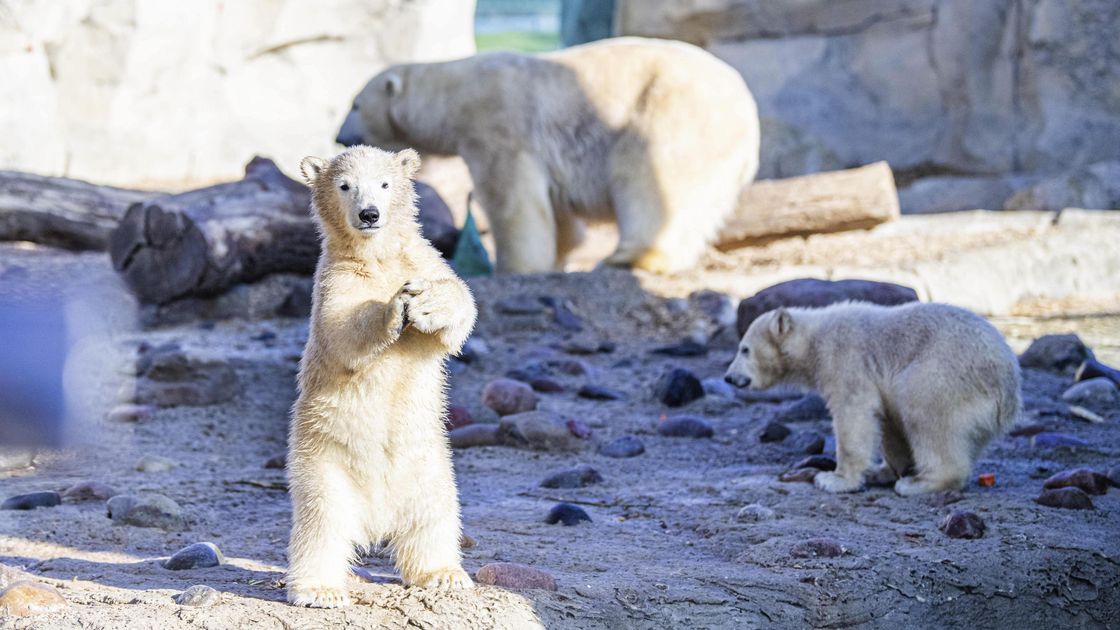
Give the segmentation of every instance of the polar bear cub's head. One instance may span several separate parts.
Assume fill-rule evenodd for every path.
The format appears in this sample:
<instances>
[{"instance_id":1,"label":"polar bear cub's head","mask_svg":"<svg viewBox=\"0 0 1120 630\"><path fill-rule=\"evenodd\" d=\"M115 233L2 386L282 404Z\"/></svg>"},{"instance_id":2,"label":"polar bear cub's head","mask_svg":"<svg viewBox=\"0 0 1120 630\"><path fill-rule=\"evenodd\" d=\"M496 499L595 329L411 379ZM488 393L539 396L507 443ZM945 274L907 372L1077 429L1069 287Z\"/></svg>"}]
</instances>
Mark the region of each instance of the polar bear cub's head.
<instances>
[{"instance_id":1,"label":"polar bear cub's head","mask_svg":"<svg viewBox=\"0 0 1120 630\"><path fill-rule=\"evenodd\" d=\"M725 375L725 381L736 387L750 387L754 389L765 389L774 385L787 382L793 367L790 363L797 359L795 350L803 344L795 343L796 327L794 314L784 307L765 313L754 320L740 341L736 355Z\"/></svg>"},{"instance_id":2,"label":"polar bear cub's head","mask_svg":"<svg viewBox=\"0 0 1120 630\"><path fill-rule=\"evenodd\" d=\"M304 158L300 164L301 171L312 192L312 206L315 217L326 236L345 239L358 238L372 238L379 232L388 228L414 225L417 211L415 190L411 178L419 170L420 158L416 151L409 149L395 153L367 146L354 146L329 161L315 157Z\"/></svg>"}]
</instances>

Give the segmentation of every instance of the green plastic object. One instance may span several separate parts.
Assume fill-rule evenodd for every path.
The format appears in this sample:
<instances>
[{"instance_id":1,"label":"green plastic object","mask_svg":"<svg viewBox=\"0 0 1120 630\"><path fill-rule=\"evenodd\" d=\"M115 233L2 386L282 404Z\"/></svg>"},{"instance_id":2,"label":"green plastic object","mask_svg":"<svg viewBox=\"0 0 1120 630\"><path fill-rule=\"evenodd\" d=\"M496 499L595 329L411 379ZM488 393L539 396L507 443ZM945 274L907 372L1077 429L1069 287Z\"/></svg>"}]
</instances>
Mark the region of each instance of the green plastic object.
<instances>
[{"instance_id":1,"label":"green plastic object","mask_svg":"<svg viewBox=\"0 0 1120 630\"><path fill-rule=\"evenodd\" d=\"M464 278L494 275L494 270L488 254L481 241L480 234L474 220L472 211L468 208L465 224L461 232L451 260L452 266L459 275Z\"/></svg>"}]
</instances>

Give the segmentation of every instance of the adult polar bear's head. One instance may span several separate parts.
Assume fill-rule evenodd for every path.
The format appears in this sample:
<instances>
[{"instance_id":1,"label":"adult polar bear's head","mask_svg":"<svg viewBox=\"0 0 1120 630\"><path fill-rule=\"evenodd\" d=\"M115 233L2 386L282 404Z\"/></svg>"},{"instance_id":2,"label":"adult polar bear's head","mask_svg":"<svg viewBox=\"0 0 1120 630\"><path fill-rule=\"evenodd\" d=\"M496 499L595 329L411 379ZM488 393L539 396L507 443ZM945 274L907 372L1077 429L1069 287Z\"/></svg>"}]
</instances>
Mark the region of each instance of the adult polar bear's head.
<instances>
[{"instance_id":1,"label":"adult polar bear's head","mask_svg":"<svg viewBox=\"0 0 1120 630\"><path fill-rule=\"evenodd\" d=\"M411 179L420 167L420 158L416 151L409 149L395 153L368 146L359 145L348 149L329 161L315 157L303 158L299 167L312 192L312 208L316 219L326 237L342 241L373 238L380 232L415 227L417 210L415 189Z\"/></svg>"},{"instance_id":2,"label":"adult polar bear's head","mask_svg":"<svg viewBox=\"0 0 1120 630\"><path fill-rule=\"evenodd\" d=\"M336 142L348 147L360 144L371 144L397 150L410 146L407 136L400 126L400 122L407 114L407 104L404 96L407 68L399 65L388 68L369 81L354 100L352 108L339 131Z\"/></svg>"}]
</instances>

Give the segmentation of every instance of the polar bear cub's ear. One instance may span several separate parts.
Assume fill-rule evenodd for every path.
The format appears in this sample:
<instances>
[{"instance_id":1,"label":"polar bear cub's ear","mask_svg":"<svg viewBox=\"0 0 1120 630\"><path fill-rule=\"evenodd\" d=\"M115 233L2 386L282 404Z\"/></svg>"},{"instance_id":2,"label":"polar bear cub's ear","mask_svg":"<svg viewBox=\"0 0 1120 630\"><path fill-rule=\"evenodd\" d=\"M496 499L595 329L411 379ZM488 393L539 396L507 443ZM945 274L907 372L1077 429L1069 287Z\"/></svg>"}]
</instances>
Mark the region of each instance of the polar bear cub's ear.
<instances>
[{"instance_id":1,"label":"polar bear cub's ear","mask_svg":"<svg viewBox=\"0 0 1120 630\"><path fill-rule=\"evenodd\" d=\"M314 186L321 172L327 168L328 162L321 158L311 156L303 158L300 163L300 170L306 182L310 186Z\"/></svg>"},{"instance_id":2,"label":"polar bear cub's ear","mask_svg":"<svg viewBox=\"0 0 1120 630\"><path fill-rule=\"evenodd\" d=\"M397 159L401 166L404 173L408 178L412 178L419 169L421 165L421 160L419 154L413 149L409 148L401 151L397 155Z\"/></svg>"},{"instance_id":3,"label":"polar bear cub's ear","mask_svg":"<svg viewBox=\"0 0 1120 630\"><path fill-rule=\"evenodd\" d=\"M403 80L401 76L395 72L391 72L384 77L384 84L383 82L385 93L390 97L399 95L403 90Z\"/></svg>"},{"instance_id":4,"label":"polar bear cub's ear","mask_svg":"<svg viewBox=\"0 0 1120 630\"><path fill-rule=\"evenodd\" d=\"M773 337L779 340L783 339L792 331L793 322L791 314L783 307L779 307L774 313L770 326L770 331Z\"/></svg>"}]
</instances>

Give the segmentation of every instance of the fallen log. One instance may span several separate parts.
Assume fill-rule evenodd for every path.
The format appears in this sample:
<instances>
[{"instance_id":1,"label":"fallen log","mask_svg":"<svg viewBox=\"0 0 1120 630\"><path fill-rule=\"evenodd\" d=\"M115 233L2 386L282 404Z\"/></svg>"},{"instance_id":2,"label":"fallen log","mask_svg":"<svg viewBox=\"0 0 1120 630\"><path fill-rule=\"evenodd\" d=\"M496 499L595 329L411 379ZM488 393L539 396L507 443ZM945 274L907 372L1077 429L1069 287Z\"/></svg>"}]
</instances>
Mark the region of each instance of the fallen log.
<instances>
[{"instance_id":1,"label":"fallen log","mask_svg":"<svg viewBox=\"0 0 1120 630\"><path fill-rule=\"evenodd\" d=\"M722 249L729 249L786 237L868 228L898 218L900 214L898 197L891 170L886 162L877 162L863 167L774 180L760 180L747 187L740 196L737 208L717 236L716 243Z\"/></svg>"},{"instance_id":2,"label":"fallen log","mask_svg":"<svg viewBox=\"0 0 1120 630\"><path fill-rule=\"evenodd\" d=\"M222 292L239 283L252 281L274 272L308 272L314 268L319 249L318 236L309 219L309 192L305 186L285 176L270 159L255 157L246 167L245 178L239 181L142 201L130 206L110 236L109 251L113 266L143 303L163 304L180 297L212 295Z\"/></svg>"},{"instance_id":3,"label":"fallen log","mask_svg":"<svg viewBox=\"0 0 1120 630\"><path fill-rule=\"evenodd\" d=\"M114 267L143 303L162 305L186 297L203 297L220 294L240 283L251 282L273 273L313 273L319 252L319 238L309 212L310 196L307 187L283 174L271 160L255 157L246 167L245 179L173 195L161 196L134 204L125 212L109 241L109 252ZM423 233L446 256L450 255L459 237L449 209L432 187L416 182Z\"/></svg>"},{"instance_id":4,"label":"fallen log","mask_svg":"<svg viewBox=\"0 0 1120 630\"><path fill-rule=\"evenodd\" d=\"M0 171L0 241L27 241L72 250L106 250L110 234L131 204L152 198L160 193L131 190L91 184L75 179L48 177L13 171Z\"/></svg>"}]
</instances>

